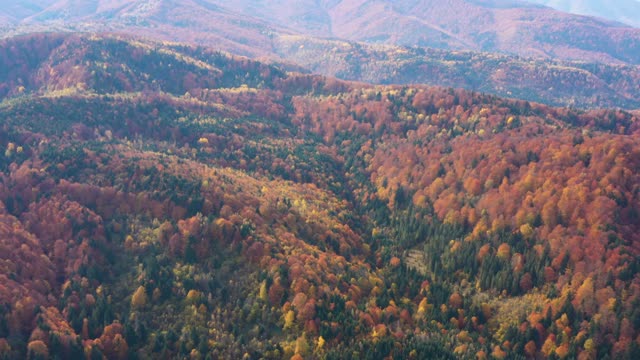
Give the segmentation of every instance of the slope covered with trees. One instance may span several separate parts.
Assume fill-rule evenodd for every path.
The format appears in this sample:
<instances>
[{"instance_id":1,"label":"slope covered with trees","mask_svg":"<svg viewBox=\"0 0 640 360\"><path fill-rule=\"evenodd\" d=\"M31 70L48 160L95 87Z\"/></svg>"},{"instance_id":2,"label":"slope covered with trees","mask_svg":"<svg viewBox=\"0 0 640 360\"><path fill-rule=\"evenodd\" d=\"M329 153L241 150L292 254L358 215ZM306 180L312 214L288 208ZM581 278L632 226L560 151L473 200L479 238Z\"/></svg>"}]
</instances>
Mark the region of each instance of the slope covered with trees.
<instances>
[{"instance_id":1,"label":"slope covered with trees","mask_svg":"<svg viewBox=\"0 0 640 360\"><path fill-rule=\"evenodd\" d=\"M274 43L277 55L313 72L349 80L380 84L422 84L457 88L488 93L500 96L538 102L556 106L571 106L585 109L610 108L636 109L640 107L640 67L632 65L614 65L599 63L541 60L481 52L439 50L427 48L378 45L292 35L279 37Z\"/></svg>"},{"instance_id":2,"label":"slope covered with trees","mask_svg":"<svg viewBox=\"0 0 640 360\"><path fill-rule=\"evenodd\" d=\"M637 108L640 95L638 84L640 60L640 29L599 19L569 14L529 2L496 0L400 1L377 0L359 1L246 1L102 0L37 0L32 1L4 0L0 5L0 39L27 33L61 31L84 32L113 32L143 36L162 41L177 41L206 46L279 64L290 64L292 69L305 68L309 71L343 79L384 84L425 84L448 87L457 87L557 106L569 106L587 109L613 107L627 109Z\"/></svg>"},{"instance_id":3,"label":"slope covered with trees","mask_svg":"<svg viewBox=\"0 0 640 360\"><path fill-rule=\"evenodd\" d=\"M581 112L446 88L375 86L286 72L278 68L202 48L128 40L107 36L33 36L4 47L2 82L0 145L6 151L0 161L0 353L9 358L264 358L378 359L383 358L570 358L637 357L640 346L639 214L640 124L636 115L620 111Z\"/></svg>"}]
</instances>

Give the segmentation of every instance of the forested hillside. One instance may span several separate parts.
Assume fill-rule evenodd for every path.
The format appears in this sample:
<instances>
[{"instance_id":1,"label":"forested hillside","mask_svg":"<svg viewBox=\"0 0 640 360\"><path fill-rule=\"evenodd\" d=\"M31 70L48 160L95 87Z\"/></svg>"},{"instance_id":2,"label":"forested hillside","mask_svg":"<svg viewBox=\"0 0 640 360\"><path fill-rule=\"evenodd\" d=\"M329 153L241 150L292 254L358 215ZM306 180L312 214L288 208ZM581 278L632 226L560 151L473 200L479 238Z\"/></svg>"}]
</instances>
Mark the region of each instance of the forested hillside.
<instances>
[{"instance_id":1,"label":"forested hillside","mask_svg":"<svg viewBox=\"0 0 640 360\"><path fill-rule=\"evenodd\" d=\"M378 45L290 35L279 37L274 43L276 53L285 59L313 72L349 80L380 84L424 84L457 88L488 93L500 96L544 103L549 105L578 107L583 109L606 108L640 109L640 66L563 61L541 60L489 53L465 51L450 51L426 48Z\"/></svg>"},{"instance_id":2,"label":"forested hillside","mask_svg":"<svg viewBox=\"0 0 640 360\"><path fill-rule=\"evenodd\" d=\"M293 30L296 34L381 44L425 47L454 50L468 50L510 54L528 57L610 63L640 64L640 29L599 18L575 15L526 1L512 0L408 0L402 1L380 0L334 0L328 1L294 0L268 1L236 0L232 2L217 0L205 0L198 2L189 2L188 9L194 9L194 5L215 4L217 7ZM139 0L135 3L147 3L149 7L165 8L171 1L157 1Z\"/></svg>"},{"instance_id":3,"label":"forested hillside","mask_svg":"<svg viewBox=\"0 0 640 360\"><path fill-rule=\"evenodd\" d=\"M8 358L61 358L328 359L581 358L637 358L640 354L640 124L637 114L604 110L583 112L458 90L421 86L375 86L287 72L272 66L202 48L118 38L113 36L39 35L18 39L0 49L0 146L5 150L0 165L0 355Z\"/></svg>"},{"instance_id":4,"label":"forested hillside","mask_svg":"<svg viewBox=\"0 0 640 360\"><path fill-rule=\"evenodd\" d=\"M271 63L342 79L380 84L425 84L485 92L498 96L540 102L554 106L568 106L584 109L607 108L638 109L640 102L640 29L601 19L569 14L526 1L502 0L391 1L387 0L288 1L148 0L0 0L0 38L5 39L18 35L42 32L107 32L143 36L161 41L175 41L206 46Z\"/></svg>"}]
</instances>

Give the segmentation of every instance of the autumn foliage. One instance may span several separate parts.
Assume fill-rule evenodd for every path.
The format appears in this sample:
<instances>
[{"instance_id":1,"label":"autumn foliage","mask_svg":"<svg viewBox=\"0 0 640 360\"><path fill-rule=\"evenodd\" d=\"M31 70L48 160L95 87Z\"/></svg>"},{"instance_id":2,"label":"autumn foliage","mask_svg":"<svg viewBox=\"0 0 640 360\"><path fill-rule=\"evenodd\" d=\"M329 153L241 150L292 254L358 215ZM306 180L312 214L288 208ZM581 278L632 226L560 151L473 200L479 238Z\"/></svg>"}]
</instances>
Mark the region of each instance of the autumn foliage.
<instances>
[{"instance_id":1,"label":"autumn foliage","mask_svg":"<svg viewBox=\"0 0 640 360\"><path fill-rule=\"evenodd\" d=\"M367 358L484 357L507 358L511 356L585 358L637 355L640 313L639 242L640 127L636 115L620 111L579 112L456 90L424 87L377 87L285 72L273 67L196 48L140 43L100 37L74 40L79 69L59 63L52 83L61 87L54 95L49 87L33 88L24 97L6 100L0 108L0 146L7 150L0 163L0 349L10 357L59 355L63 358L199 357L222 358ZM98 44L118 70L94 70ZM153 86L145 80L143 69L154 74L168 64L174 69ZM69 90L78 75L89 88ZM148 68L120 72L135 65Z\"/></svg>"}]
</instances>

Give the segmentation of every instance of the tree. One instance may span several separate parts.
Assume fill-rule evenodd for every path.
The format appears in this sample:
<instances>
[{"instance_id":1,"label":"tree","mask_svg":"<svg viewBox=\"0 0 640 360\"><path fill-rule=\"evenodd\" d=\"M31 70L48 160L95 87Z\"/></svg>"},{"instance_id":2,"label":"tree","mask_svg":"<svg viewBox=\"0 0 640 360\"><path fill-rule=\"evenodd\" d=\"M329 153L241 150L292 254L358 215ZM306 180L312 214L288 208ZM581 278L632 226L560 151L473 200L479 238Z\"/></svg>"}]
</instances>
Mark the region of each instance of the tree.
<instances>
[{"instance_id":1,"label":"tree","mask_svg":"<svg viewBox=\"0 0 640 360\"><path fill-rule=\"evenodd\" d=\"M265 302L268 301L268 298L267 283L265 279L261 284L260 286L259 293L259 299L260 299Z\"/></svg>"},{"instance_id":2,"label":"tree","mask_svg":"<svg viewBox=\"0 0 640 360\"><path fill-rule=\"evenodd\" d=\"M508 244L504 243L503 243L498 247L497 251L496 256L501 259L503 260L507 260L510 258L511 254L511 248Z\"/></svg>"},{"instance_id":3,"label":"tree","mask_svg":"<svg viewBox=\"0 0 640 360\"><path fill-rule=\"evenodd\" d=\"M145 288L143 286L139 286L135 292L134 293L131 300L131 305L133 309L141 309L145 307L147 303L147 297Z\"/></svg>"},{"instance_id":4,"label":"tree","mask_svg":"<svg viewBox=\"0 0 640 360\"><path fill-rule=\"evenodd\" d=\"M49 356L49 350L47 346L43 341L39 340L35 340L28 343L28 359L47 359Z\"/></svg>"},{"instance_id":5,"label":"tree","mask_svg":"<svg viewBox=\"0 0 640 360\"><path fill-rule=\"evenodd\" d=\"M286 314L284 318L284 327L282 328L287 329L292 328L295 322L295 313L293 310L289 310Z\"/></svg>"}]
</instances>

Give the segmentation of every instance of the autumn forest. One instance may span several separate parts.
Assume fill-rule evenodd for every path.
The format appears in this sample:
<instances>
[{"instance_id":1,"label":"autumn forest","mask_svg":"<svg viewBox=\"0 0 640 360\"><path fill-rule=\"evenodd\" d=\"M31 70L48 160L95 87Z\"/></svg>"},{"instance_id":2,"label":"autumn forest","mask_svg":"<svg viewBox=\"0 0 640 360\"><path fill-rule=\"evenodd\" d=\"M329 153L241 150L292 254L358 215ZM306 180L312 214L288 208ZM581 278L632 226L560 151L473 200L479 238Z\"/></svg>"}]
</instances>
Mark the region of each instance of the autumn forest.
<instances>
[{"instance_id":1,"label":"autumn forest","mask_svg":"<svg viewBox=\"0 0 640 360\"><path fill-rule=\"evenodd\" d=\"M457 359L638 359L640 350L640 114L618 110L584 110L554 107L475 92L440 87L371 85L299 73L202 47L156 42L115 35L51 34L20 36L0 41L0 208L0 358L13 359Z\"/></svg>"}]
</instances>

